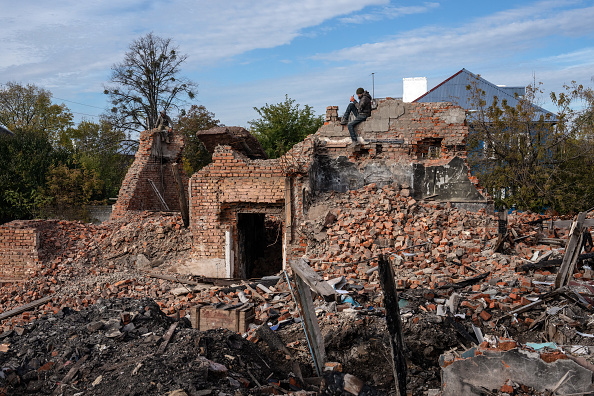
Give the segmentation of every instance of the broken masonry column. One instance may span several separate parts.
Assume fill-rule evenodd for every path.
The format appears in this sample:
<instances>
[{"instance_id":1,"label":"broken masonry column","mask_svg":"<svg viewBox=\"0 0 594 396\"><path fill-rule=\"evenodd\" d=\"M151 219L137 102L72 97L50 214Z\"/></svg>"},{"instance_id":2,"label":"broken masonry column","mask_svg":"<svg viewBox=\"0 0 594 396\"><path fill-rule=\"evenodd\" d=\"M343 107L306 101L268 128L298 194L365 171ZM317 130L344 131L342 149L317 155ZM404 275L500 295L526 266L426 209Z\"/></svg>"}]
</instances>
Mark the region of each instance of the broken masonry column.
<instances>
[{"instance_id":1,"label":"broken masonry column","mask_svg":"<svg viewBox=\"0 0 594 396\"><path fill-rule=\"evenodd\" d=\"M325 118L325 122L328 123L334 123L339 121L338 110L338 106L328 106L326 110Z\"/></svg>"},{"instance_id":2,"label":"broken masonry column","mask_svg":"<svg viewBox=\"0 0 594 396\"><path fill-rule=\"evenodd\" d=\"M184 144L184 136L174 131L169 138L169 143L161 140L161 133L156 129L140 132L139 147L135 155L135 159L125 177L119 192L117 201L114 205L110 220L122 219L128 211L141 211L148 210L161 211L165 206L171 210L176 211L182 210L176 180L179 175L185 192L188 186L188 178L181 166L175 174L173 163L181 163ZM157 190L158 194L153 190L153 184ZM159 194L164 201L160 201Z\"/></svg>"},{"instance_id":3,"label":"broken masonry column","mask_svg":"<svg viewBox=\"0 0 594 396\"><path fill-rule=\"evenodd\" d=\"M380 282L383 292L383 300L386 313L386 321L388 330L390 334L391 355L393 360L393 369L397 395L402 396L406 396L406 378L407 372L406 361L404 355L404 344L398 299L394 277L394 272L391 264L382 253L378 259L378 269Z\"/></svg>"}]
</instances>

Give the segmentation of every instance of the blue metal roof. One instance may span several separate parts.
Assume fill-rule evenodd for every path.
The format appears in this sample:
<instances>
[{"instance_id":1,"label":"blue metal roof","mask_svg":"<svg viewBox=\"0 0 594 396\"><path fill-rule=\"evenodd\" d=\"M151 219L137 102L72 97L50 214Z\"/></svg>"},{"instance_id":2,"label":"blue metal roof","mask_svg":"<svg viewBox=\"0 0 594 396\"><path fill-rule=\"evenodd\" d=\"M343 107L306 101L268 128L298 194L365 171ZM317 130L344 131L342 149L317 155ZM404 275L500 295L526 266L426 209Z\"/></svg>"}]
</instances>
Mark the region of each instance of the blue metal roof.
<instances>
[{"instance_id":1,"label":"blue metal roof","mask_svg":"<svg viewBox=\"0 0 594 396\"><path fill-rule=\"evenodd\" d=\"M471 105L471 91L466 88L469 85L476 83L478 87L485 92L485 97L488 106L492 103L490 98L497 97L499 101L506 100L508 105L514 107L518 104L519 100L515 94L522 96L525 94L525 87L500 87L465 69L462 69L412 102L449 102L458 105L467 110L472 110ZM558 121L556 115L538 106L535 106L536 113L536 118L539 118L541 114L545 115L549 115L548 122L554 122Z\"/></svg>"}]
</instances>

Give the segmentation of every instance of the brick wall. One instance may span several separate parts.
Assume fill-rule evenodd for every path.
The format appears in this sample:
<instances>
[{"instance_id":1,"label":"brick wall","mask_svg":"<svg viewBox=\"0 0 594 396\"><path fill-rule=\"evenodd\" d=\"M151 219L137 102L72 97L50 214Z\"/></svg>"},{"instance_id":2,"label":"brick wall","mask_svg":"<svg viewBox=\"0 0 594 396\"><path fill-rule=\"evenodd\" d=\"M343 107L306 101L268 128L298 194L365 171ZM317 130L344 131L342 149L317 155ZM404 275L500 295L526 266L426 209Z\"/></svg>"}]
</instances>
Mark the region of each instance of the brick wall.
<instances>
[{"instance_id":1,"label":"brick wall","mask_svg":"<svg viewBox=\"0 0 594 396\"><path fill-rule=\"evenodd\" d=\"M230 146L218 146L212 155L213 162L192 176L190 183L190 226L194 239L193 255L197 263L202 263L203 275L216 276L223 273L225 254L225 231L230 230L233 234L235 262L233 272L236 276L241 272L237 255L238 250L237 242L238 238L237 225L239 213L262 213L282 219L282 233L287 232L285 214L285 194L291 195L291 225L303 216L302 209L304 182L303 174L307 174L313 155L313 139L309 138L294 147L292 151L281 158L270 160L251 160L242 154L232 150ZM295 232L293 226L289 231Z\"/></svg>"},{"instance_id":2,"label":"brick wall","mask_svg":"<svg viewBox=\"0 0 594 396\"><path fill-rule=\"evenodd\" d=\"M238 213L263 213L280 218L287 245L287 259L298 257L305 253L306 245L298 233L309 198L319 189L320 184L332 179L322 176L316 181L321 166L317 160L322 156L336 162L337 167L345 166L358 169L347 174L345 178L361 173L361 183L365 185L373 182L368 176L378 169L392 177L400 172L406 181L412 181L415 168L420 165L428 168L447 165L454 159L465 161L466 155L465 139L468 133L464 109L445 103L404 103L398 100L387 99L380 102L370 118L356 127L360 136L372 143L355 152L349 147L350 139L346 126L340 125L337 106L328 107L325 124L315 134L308 137L281 158L272 160L251 160L227 146L218 146L214 151L212 163L191 177L190 184L190 226L194 237L193 256L198 272L205 276L225 277L225 232L229 230L233 240L234 264L231 276L242 276L238 258ZM285 215L290 211L291 217Z\"/></svg>"},{"instance_id":3,"label":"brick wall","mask_svg":"<svg viewBox=\"0 0 594 396\"><path fill-rule=\"evenodd\" d=\"M379 159L387 159L396 161L411 160L435 164L440 163L446 163L455 156L466 158L466 138L468 134L468 128L465 121L465 111L460 107L445 102L435 103L403 103L402 100L388 99L379 100L377 109L373 110L371 116L364 122L356 126L355 130L360 136L369 141L383 141L401 139L402 144L395 144L383 143L381 152L377 152L374 144L369 149L369 154ZM345 143L350 143L347 126L340 125L339 118L340 112L338 106L328 106L326 112L325 123L316 134L323 141L332 154L344 154ZM440 158L419 158L416 153L423 139L441 139L440 152Z\"/></svg>"},{"instance_id":4,"label":"brick wall","mask_svg":"<svg viewBox=\"0 0 594 396\"><path fill-rule=\"evenodd\" d=\"M37 270L40 264L39 250L40 244L40 228L44 223L40 221L14 221L0 226L0 281L10 281L27 279L31 274Z\"/></svg>"},{"instance_id":5,"label":"brick wall","mask_svg":"<svg viewBox=\"0 0 594 396\"><path fill-rule=\"evenodd\" d=\"M137 211L150 210L161 211L165 210L150 184L148 180L152 180L164 199L169 209L173 211L180 211L178 193L171 165L176 162L181 163L181 155L184 145L183 135L172 133L170 143L162 142L159 133L155 130L142 132L140 136L140 144L133 163L128 171L120 189L117 201L112 212L110 219L120 219L129 211ZM187 175L182 171L182 177L185 191L187 191L188 181Z\"/></svg>"},{"instance_id":6,"label":"brick wall","mask_svg":"<svg viewBox=\"0 0 594 396\"><path fill-rule=\"evenodd\" d=\"M327 107L325 123L316 134L321 142L325 154L332 158L346 156L361 169L382 161L391 164L392 169L397 169L395 177L402 184L413 177L412 164L428 167L446 166L456 157L467 160L466 139L469 131L466 121L465 109L447 102L431 103L404 103L400 100L387 98L379 101L378 106L367 120L355 127L355 131L369 143L361 151L353 152L347 148L350 141L347 127L339 124L340 109L336 106ZM467 171L468 179L482 195L486 196L475 177ZM427 150L429 146L434 146L432 150Z\"/></svg>"}]
</instances>

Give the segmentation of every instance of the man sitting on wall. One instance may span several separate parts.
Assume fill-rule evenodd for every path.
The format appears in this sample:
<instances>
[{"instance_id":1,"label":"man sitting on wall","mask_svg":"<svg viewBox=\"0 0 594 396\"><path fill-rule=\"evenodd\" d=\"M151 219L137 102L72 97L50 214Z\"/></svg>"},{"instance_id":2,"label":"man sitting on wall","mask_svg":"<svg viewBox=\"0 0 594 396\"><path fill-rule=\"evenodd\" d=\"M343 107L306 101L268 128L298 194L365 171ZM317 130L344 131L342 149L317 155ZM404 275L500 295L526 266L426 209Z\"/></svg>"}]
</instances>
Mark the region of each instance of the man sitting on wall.
<instances>
[{"instance_id":1,"label":"man sitting on wall","mask_svg":"<svg viewBox=\"0 0 594 396\"><path fill-rule=\"evenodd\" d=\"M362 122L371 115L371 103L372 99L370 94L362 88L358 88L356 92L359 102L357 102L352 95L351 102L348 106L341 120L342 125L348 124L348 128L353 145L361 144L365 144L363 138L357 136L356 132L354 130L354 126ZM348 123L348 120L351 113L355 116L354 120Z\"/></svg>"}]
</instances>

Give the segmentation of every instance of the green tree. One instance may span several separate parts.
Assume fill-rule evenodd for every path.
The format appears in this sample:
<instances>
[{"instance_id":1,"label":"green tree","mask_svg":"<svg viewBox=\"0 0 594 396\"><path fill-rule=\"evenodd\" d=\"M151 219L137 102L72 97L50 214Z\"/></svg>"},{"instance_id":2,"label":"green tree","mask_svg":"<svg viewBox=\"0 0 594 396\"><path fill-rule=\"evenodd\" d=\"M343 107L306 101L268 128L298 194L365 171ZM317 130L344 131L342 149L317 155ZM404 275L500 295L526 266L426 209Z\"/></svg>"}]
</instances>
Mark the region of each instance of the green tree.
<instances>
[{"instance_id":1,"label":"green tree","mask_svg":"<svg viewBox=\"0 0 594 396\"><path fill-rule=\"evenodd\" d=\"M569 137L557 151L556 158L561 171L556 183L562 187L562 193L554 197L556 210L563 213L582 211L594 207L594 186L591 182L594 178L594 90L573 82L565 87L565 91L558 94L551 93L551 98L558 108L558 116L561 121L559 125L559 132Z\"/></svg>"},{"instance_id":2,"label":"green tree","mask_svg":"<svg viewBox=\"0 0 594 396\"><path fill-rule=\"evenodd\" d=\"M472 172L494 197L498 206L515 207L522 210L542 211L546 209L550 209L565 213L580 210L588 206L588 202L592 203L591 196L583 195L581 199L577 199L578 185L583 184L579 180L589 180L588 171L579 165L591 159L591 145L562 111L556 116L544 112L535 104L538 96L541 92L537 85L529 86L524 97L517 97L518 101L517 106L510 106L505 99L500 101L496 96L490 103L485 97L485 93L472 84L466 88L471 90L471 107L475 110L470 117L471 132L468 137L468 159ZM568 99L565 93L562 98Z\"/></svg>"},{"instance_id":3,"label":"green tree","mask_svg":"<svg viewBox=\"0 0 594 396\"><path fill-rule=\"evenodd\" d=\"M88 169L83 165L74 164L74 167L63 164L51 165L47 173L47 179L45 195L52 199L45 204L44 211L46 216L53 217L66 218L72 220L87 220L85 206L91 199L101 188L103 184L94 170Z\"/></svg>"},{"instance_id":4,"label":"green tree","mask_svg":"<svg viewBox=\"0 0 594 396\"><path fill-rule=\"evenodd\" d=\"M68 157L66 152L54 148L48 138L41 133L24 133L19 130L15 130L15 136L0 135L0 155L2 159L0 163L0 223L18 219L30 219L42 216L43 208L52 200L45 192L46 176L50 166L67 161Z\"/></svg>"},{"instance_id":5,"label":"green tree","mask_svg":"<svg viewBox=\"0 0 594 396\"><path fill-rule=\"evenodd\" d=\"M123 61L112 66L112 73L109 83L105 88L104 93L110 96L112 106L109 118L114 128L127 132L151 129L155 127L159 111L179 107L182 96L188 96L191 100L195 96L197 85L188 79L179 75L181 66L188 57L178 53L178 48L172 45L171 39L158 37L151 32L131 43Z\"/></svg>"},{"instance_id":6,"label":"green tree","mask_svg":"<svg viewBox=\"0 0 594 396\"><path fill-rule=\"evenodd\" d=\"M178 121L177 126L178 131L184 136L185 141L185 145L183 153L184 169L188 174L192 174L208 164L212 161L211 155L206 149L200 140L196 137L196 132L202 130L206 130L219 125L220 121L215 118L215 114L209 111L202 105L192 105L188 111L183 111Z\"/></svg>"},{"instance_id":7,"label":"green tree","mask_svg":"<svg viewBox=\"0 0 594 396\"><path fill-rule=\"evenodd\" d=\"M133 155L129 154L124 132L112 129L110 124L104 120L99 123L85 121L81 122L78 126L70 131L69 141L72 148L73 156L80 165L89 171L93 171L101 181L101 189L95 190L91 198L95 201L107 202L107 199L117 195L128 168L133 160Z\"/></svg>"},{"instance_id":8,"label":"green tree","mask_svg":"<svg viewBox=\"0 0 594 396\"><path fill-rule=\"evenodd\" d=\"M53 144L58 145L64 134L73 124L73 118L72 114L64 104L59 105L52 103L52 94L48 91L31 84L26 85L22 85L15 82L8 82L4 87L0 89L0 124L3 124L14 132L18 131L21 133L41 133L48 137Z\"/></svg>"},{"instance_id":9,"label":"green tree","mask_svg":"<svg viewBox=\"0 0 594 396\"><path fill-rule=\"evenodd\" d=\"M297 143L302 141L307 136L317 131L323 124L323 120L322 116L315 116L313 110L309 105L305 105L303 109L299 109L300 104L295 104L295 100L291 99L286 94L285 101L280 103L271 105L267 104L260 108L254 107L260 116L260 119L249 121L252 133L257 137L267 154L271 158L278 158L288 151Z\"/></svg>"}]
</instances>

